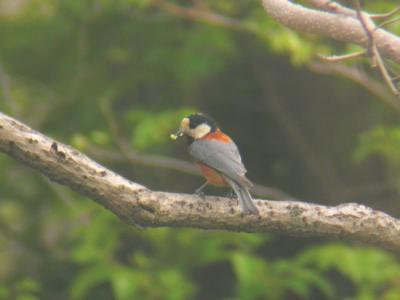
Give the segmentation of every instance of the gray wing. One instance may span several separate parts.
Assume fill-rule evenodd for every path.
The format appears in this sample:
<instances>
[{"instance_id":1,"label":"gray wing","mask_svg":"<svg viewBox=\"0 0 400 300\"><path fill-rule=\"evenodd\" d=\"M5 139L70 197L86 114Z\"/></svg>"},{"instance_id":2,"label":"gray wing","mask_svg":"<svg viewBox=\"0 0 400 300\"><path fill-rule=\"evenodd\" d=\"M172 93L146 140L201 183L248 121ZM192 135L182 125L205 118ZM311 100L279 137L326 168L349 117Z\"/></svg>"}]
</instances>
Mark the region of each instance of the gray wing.
<instances>
[{"instance_id":1,"label":"gray wing","mask_svg":"<svg viewBox=\"0 0 400 300\"><path fill-rule=\"evenodd\" d=\"M215 169L238 183L240 183L247 187L251 187L252 185L250 181L245 176L247 171L242 162L237 146L233 143L226 143L210 140L195 140L189 147L189 152L195 160L203 163Z\"/></svg>"}]
</instances>

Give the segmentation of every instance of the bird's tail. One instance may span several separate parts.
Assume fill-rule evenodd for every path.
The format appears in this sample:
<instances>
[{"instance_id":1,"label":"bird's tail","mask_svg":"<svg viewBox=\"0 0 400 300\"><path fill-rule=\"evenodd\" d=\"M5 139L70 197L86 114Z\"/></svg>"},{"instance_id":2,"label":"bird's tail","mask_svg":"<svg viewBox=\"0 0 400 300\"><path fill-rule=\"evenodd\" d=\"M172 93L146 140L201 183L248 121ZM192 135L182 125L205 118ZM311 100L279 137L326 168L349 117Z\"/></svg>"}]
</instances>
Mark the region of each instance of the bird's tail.
<instances>
[{"instance_id":1,"label":"bird's tail","mask_svg":"<svg viewBox=\"0 0 400 300\"><path fill-rule=\"evenodd\" d=\"M258 209L255 205L251 196L247 188L244 187L234 181L230 179L225 177L225 178L228 182L234 191L237 196L243 213L246 214L259 214L259 210Z\"/></svg>"}]
</instances>

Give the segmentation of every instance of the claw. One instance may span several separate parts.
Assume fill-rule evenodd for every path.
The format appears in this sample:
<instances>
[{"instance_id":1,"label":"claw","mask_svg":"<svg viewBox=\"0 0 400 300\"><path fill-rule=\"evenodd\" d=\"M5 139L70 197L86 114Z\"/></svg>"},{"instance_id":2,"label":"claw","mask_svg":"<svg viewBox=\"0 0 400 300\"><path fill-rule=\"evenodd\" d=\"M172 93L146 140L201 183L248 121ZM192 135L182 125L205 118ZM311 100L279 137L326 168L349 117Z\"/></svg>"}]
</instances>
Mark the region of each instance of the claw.
<instances>
[{"instance_id":1,"label":"claw","mask_svg":"<svg viewBox=\"0 0 400 300\"><path fill-rule=\"evenodd\" d=\"M199 192L195 192L196 195L200 197L200 198L204 200L206 197L204 192L200 191Z\"/></svg>"}]
</instances>

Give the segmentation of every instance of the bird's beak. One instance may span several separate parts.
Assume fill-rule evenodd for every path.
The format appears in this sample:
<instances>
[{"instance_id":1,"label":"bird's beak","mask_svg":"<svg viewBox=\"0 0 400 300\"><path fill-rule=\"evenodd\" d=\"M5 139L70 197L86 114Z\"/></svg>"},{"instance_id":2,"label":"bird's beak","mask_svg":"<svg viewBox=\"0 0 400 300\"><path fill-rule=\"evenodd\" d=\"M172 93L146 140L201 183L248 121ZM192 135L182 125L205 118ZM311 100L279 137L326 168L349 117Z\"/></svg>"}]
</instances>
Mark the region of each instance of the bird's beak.
<instances>
[{"instance_id":1,"label":"bird's beak","mask_svg":"<svg viewBox=\"0 0 400 300\"><path fill-rule=\"evenodd\" d=\"M175 134L171 134L170 137L172 140L176 140L180 137L183 136L183 132L180 130L178 130Z\"/></svg>"}]
</instances>

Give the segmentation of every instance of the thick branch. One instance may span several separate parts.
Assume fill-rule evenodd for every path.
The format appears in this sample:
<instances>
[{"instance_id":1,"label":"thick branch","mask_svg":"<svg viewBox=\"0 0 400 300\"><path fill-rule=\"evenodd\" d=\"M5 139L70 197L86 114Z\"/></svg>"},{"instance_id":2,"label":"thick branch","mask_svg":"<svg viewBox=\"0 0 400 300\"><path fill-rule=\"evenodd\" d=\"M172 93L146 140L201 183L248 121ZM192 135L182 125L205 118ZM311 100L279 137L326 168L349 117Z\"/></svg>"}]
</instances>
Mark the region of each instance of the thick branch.
<instances>
[{"instance_id":1,"label":"thick branch","mask_svg":"<svg viewBox=\"0 0 400 300\"><path fill-rule=\"evenodd\" d=\"M291 201L265 201L257 200L256 203L260 211L260 216L243 216L236 200L217 197L208 197L204 200L195 195L179 194L152 191L139 184L127 180L93 161L73 148L57 142L5 115L0 112L0 150L45 175L52 180L70 187L79 193L84 194L97 201L129 224L157 227L162 226L217 229L246 232L275 232L293 235L312 236L323 236L333 238L341 238L374 244L400 252L400 221L388 215L357 204L347 204L335 207L329 207L307 203Z\"/></svg>"},{"instance_id":2,"label":"thick branch","mask_svg":"<svg viewBox=\"0 0 400 300\"><path fill-rule=\"evenodd\" d=\"M336 40L354 43L368 48L368 37L362 25L359 20L353 17L307 8L291 2L287 0L262 0L264 7L268 14L276 20L286 26L298 31L329 37ZM377 29L374 34L374 37L376 45L382 55L400 64L400 38L382 29Z\"/></svg>"}]
</instances>

